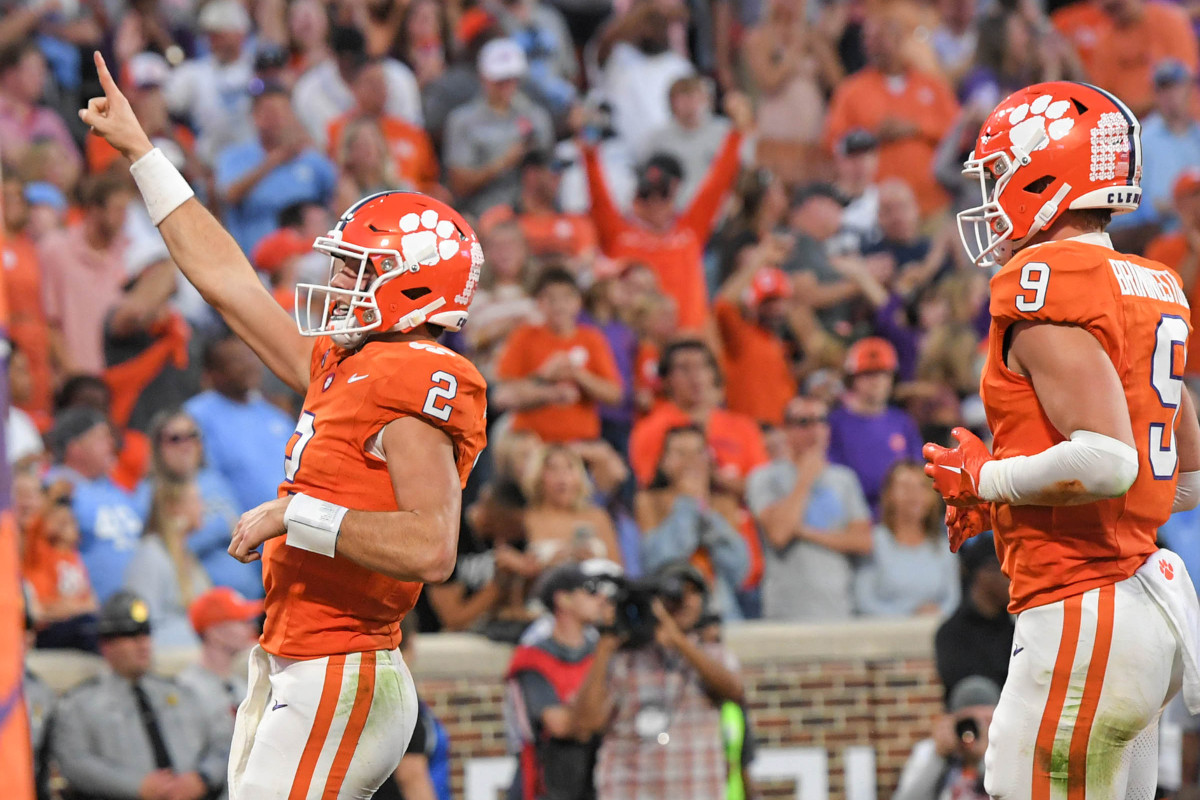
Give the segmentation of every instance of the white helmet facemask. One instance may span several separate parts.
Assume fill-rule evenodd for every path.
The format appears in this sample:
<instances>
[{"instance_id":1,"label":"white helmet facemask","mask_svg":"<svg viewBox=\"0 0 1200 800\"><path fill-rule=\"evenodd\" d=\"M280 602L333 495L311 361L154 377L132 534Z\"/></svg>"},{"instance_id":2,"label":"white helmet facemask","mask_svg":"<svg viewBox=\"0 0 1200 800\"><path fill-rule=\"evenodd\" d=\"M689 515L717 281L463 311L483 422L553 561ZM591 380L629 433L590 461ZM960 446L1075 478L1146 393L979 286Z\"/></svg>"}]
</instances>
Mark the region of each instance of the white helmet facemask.
<instances>
[{"instance_id":1,"label":"white helmet facemask","mask_svg":"<svg viewBox=\"0 0 1200 800\"><path fill-rule=\"evenodd\" d=\"M420 261L429 257L430 253L423 249L407 262L396 249L367 248L341 240L341 231L335 230L314 240L314 249L330 257L329 280L324 284L298 283L295 288L295 315L300 335L313 337L328 335L337 346L351 350L362 345L368 333L379 330L382 322L376 294L379 288L400 275L420 270ZM404 330L413 327L446 302L444 298L438 299L401 319L393 328ZM333 279L343 269L343 263L352 266L357 263L356 279L352 290L332 286ZM371 279L373 262L380 273Z\"/></svg>"}]
</instances>

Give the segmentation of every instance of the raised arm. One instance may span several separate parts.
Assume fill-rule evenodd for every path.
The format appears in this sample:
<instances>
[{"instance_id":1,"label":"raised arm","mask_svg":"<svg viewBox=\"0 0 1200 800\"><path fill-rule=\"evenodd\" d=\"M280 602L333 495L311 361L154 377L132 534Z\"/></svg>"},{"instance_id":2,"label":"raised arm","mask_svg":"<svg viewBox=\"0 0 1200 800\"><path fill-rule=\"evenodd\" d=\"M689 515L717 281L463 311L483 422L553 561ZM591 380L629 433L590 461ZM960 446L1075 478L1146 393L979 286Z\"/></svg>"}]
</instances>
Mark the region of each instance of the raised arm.
<instances>
[{"instance_id":1,"label":"raised arm","mask_svg":"<svg viewBox=\"0 0 1200 800\"><path fill-rule=\"evenodd\" d=\"M183 179L156 151L108 70L102 56L98 52L93 55L105 97L90 99L87 108L80 110L80 118L128 159L141 167L134 172L144 197L175 263L205 299L283 382L303 395L307 384L312 343L301 336L291 316L275 302L230 234L187 190ZM160 220L155 211L166 212Z\"/></svg>"}]
</instances>

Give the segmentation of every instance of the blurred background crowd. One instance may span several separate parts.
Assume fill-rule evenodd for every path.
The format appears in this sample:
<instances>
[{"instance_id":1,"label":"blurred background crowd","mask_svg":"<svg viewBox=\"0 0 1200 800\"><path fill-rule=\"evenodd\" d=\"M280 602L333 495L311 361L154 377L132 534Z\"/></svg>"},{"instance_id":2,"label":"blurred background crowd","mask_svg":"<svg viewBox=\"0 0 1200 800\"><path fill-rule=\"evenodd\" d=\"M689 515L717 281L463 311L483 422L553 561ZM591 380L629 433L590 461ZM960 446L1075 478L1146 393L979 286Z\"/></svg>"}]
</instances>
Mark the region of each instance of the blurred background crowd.
<instances>
[{"instance_id":1,"label":"blurred background crowd","mask_svg":"<svg viewBox=\"0 0 1200 800\"><path fill-rule=\"evenodd\" d=\"M1004 578L986 554L970 564L948 553L940 503L919 467L921 443L944 440L954 424L987 431L977 388L988 324L988 274L964 262L952 214L980 200L958 171L985 117L1006 93L1038 80L1087 80L1117 93L1143 120L1142 208L1113 222L1116 245L1176 267L1191 297L1200 253L1200 127L1196 94L1200 5L1160 0L500 0L0 0L0 158L3 164L3 274L11 318L9 451L35 647L109 652L130 624L156 648L199 648L212 621L241 624L262 594L259 566L226 557L229 531L241 513L275 496L300 399L271 377L177 273L117 153L81 126L74 110L99 90L90 51L103 52L147 131L237 240L281 305L292 307L296 282L325 282L329 262L309 248L356 198L384 189L418 189L451 203L473 220L487 259L467 328L443 342L473 359L489 381L489 445L467 488L457 570L446 584L426 587L418 613L421 631L468 631L514 643L584 580L555 572L598 560L627 579L683 571L704 590L703 620L836 622L854 617L947 616L938 659L948 697L963 677L1002 683L1011 637ZM1196 517L1174 518L1163 536L1200 571ZM956 705L974 709L991 691L974 680Z\"/></svg>"}]
</instances>

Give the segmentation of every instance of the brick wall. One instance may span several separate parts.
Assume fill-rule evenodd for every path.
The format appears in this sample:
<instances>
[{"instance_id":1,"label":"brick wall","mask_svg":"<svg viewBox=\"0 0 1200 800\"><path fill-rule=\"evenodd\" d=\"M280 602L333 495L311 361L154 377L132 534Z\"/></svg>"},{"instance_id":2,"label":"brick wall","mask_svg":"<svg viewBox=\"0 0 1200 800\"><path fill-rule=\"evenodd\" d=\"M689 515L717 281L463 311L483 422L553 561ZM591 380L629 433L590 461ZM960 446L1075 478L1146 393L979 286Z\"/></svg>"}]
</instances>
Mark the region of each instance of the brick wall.
<instances>
[{"instance_id":1,"label":"brick wall","mask_svg":"<svg viewBox=\"0 0 1200 800\"><path fill-rule=\"evenodd\" d=\"M727 630L727 641L742 662L756 734L762 747L825 747L830 761L829 797L843 797L845 782L842 754L847 745L868 745L875 750L878 797L889 798L913 743L927 734L932 716L941 706L942 691L932 664L933 619L878 622L864 621L833 625L744 624ZM446 723L452 740L455 797L463 797L463 760L506 754L501 707L503 691L502 677L510 649L463 635L422 636L414 670L420 692ZM760 786L764 798L795 798L796 786L776 781Z\"/></svg>"}]
</instances>

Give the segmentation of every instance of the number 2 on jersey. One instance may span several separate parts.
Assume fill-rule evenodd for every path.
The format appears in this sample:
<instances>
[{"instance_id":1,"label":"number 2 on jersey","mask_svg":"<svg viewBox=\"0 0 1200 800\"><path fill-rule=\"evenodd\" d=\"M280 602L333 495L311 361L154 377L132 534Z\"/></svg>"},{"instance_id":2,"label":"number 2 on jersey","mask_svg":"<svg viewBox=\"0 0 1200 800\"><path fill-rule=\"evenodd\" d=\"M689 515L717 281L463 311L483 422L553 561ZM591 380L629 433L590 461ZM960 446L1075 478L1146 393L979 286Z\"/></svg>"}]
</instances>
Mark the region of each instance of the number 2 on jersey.
<instances>
[{"instance_id":1,"label":"number 2 on jersey","mask_svg":"<svg viewBox=\"0 0 1200 800\"><path fill-rule=\"evenodd\" d=\"M1175 420L1181 402L1183 386L1182 374L1175 371L1175 356L1176 348L1186 349L1188 333L1187 322L1179 316L1163 314L1156 330L1156 341L1151 366L1151 383L1163 408L1172 410L1170 427L1163 423L1150 423L1149 428L1149 460L1154 478L1158 480L1168 480L1174 476L1178 460L1175 437Z\"/></svg>"},{"instance_id":2,"label":"number 2 on jersey","mask_svg":"<svg viewBox=\"0 0 1200 800\"><path fill-rule=\"evenodd\" d=\"M457 377L447 372L439 370L430 375L434 385L429 389L423 408L423 412L443 421L448 421L453 409L449 403L438 405L439 400L451 400L456 397L458 385Z\"/></svg>"}]
</instances>

